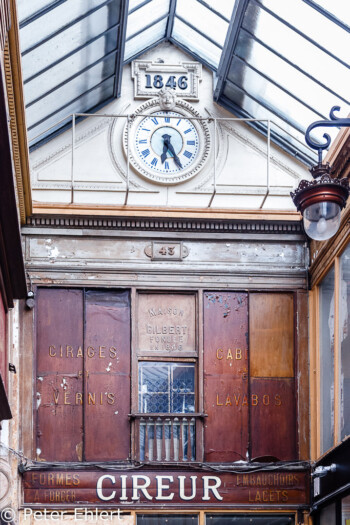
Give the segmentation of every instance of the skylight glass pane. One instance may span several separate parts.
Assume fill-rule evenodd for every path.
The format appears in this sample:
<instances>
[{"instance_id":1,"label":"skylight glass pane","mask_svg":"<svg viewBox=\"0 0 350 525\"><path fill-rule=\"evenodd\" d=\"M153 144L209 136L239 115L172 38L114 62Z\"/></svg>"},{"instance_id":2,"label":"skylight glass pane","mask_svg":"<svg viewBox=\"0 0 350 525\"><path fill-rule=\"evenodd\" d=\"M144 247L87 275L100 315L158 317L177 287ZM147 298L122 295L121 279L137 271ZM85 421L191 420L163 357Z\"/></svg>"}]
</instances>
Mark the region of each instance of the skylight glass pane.
<instances>
[{"instance_id":1,"label":"skylight glass pane","mask_svg":"<svg viewBox=\"0 0 350 525\"><path fill-rule=\"evenodd\" d=\"M111 32L109 32L94 41L89 45L81 49L56 65L52 67L42 74L25 84L25 100L27 105L56 87L58 83L62 83L85 68L91 65L116 49L117 37L116 29Z\"/></svg>"},{"instance_id":2,"label":"skylight glass pane","mask_svg":"<svg viewBox=\"0 0 350 525\"><path fill-rule=\"evenodd\" d=\"M145 1L143 0L129 0L129 12L131 11L140 5Z\"/></svg>"},{"instance_id":3,"label":"skylight glass pane","mask_svg":"<svg viewBox=\"0 0 350 525\"><path fill-rule=\"evenodd\" d=\"M137 33L150 24L151 24L163 16L166 17L169 12L169 0L153 0L134 12L128 16L126 38L127 39L131 37Z\"/></svg>"},{"instance_id":4,"label":"skylight glass pane","mask_svg":"<svg viewBox=\"0 0 350 525\"><path fill-rule=\"evenodd\" d=\"M234 5L236 0L206 0L206 3L212 7L215 10L220 13L224 16L229 20L231 19L232 14Z\"/></svg>"},{"instance_id":5,"label":"skylight glass pane","mask_svg":"<svg viewBox=\"0 0 350 525\"><path fill-rule=\"evenodd\" d=\"M316 4L317 4L321 7L349 26L350 26L350 3L346 0L331 0L333 1L327 0L314 0Z\"/></svg>"},{"instance_id":6,"label":"skylight glass pane","mask_svg":"<svg viewBox=\"0 0 350 525\"><path fill-rule=\"evenodd\" d=\"M213 66L217 69L221 56L222 50L203 37L187 25L175 17L173 30L172 34L173 38L204 59L205 61Z\"/></svg>"},{"instance_id":7,"label":"skylight glass pane","mask_svg":"<svg viewBox=\"0 0 350 525\"><path fill-rule=\"evenodd\" d=\"M53 0L17 0L18 18L20 22L26 19L53 3Z\"/></svg>"},{"instance_id":8,"label":"skylight glass pane","mask_svg":"<svg viewBox=\"0 0 350 525\"><path fill-rule=\"evenodd\" d=\"M316 152L308 148L304 139L304 134L299 132L278 117L262 106L248 95L244 93L235 86L228 82L227 81L224 91L224 96L226 97L249 115L253 116L257 119L270 119L281 127L271 125L271 129L276 133L288 144L293 148L294 146L294 154L297 159L299 156L299 150L310 159L310 163L314 163L317 157ZM264 127L268 124L264 123Z\"/></svg>"},{"instance_id":9,"label":"skylight glass pane","mask_svg":"<svg viewBox=\"0 0 350 525\"><path fill-rule=\"evenodd\" d=\"M113 96L114 86L114 78L110 78L90 92L82 96L67 107L35 127L28 131L28 135L30 143L30 146L42 139L51 134L56 130L62 127L62 124L56 124L61 120L72 113L85 112L86 108L93 108ZM33 140L33 138L40 134L41 135ZM54 127L50 130L48 129L52 126Z\"/></svg>"},{"instance_id":10,"label":"skylight glass pane","mask_svg":"<svg viewBox=\"0 0 350 525\"><path fill-rule=\"evenodd\" d=\"M289 28L264 11L253 4L249 4L243 23L244 28L253 34L266 45L276 51L276 53L282 55L301 68L344 98L348 99L349 95L350 75L349 69L337 62L332 58Z\"/></svg>"},{"instance_id":11,"label":"skylight glass pane","mask_svg":"<svg viewBox=\"0 0 350 525\"><path fill-rule=\"evenodd\" d=\"M269 82L263 77L248 67L237 58L233 58L230 75L234 79L234 83L240 87L255 99L262 103L286 120L291 123L293 127L303 131L310 123L320 119L319 115L311 111L289 95L273 84Z\"/></svg>"},{"instance_id":12,"label":"skylight glass pane","mask_svg":"<svg viewBox=\"0 0 350 525\"><path fill-rule=\"evenodd\" d=\"M124 60L127 61L132 57L136 55L143 50L147 48L164 37L166 32L167 18L166 18L134 37L129 40L125 43L125 51Z\"/></svg>"},{"instance_id":13,"label":"skylight glass pane","mask_svg":"<svg viewBox=\"0 0 350 525\"><path fill-rule=\"evenodd\" d=\"M100 35L109 28L110 24L109 13L109 6L105 6L79 22L68 28L29 53L25 54L22 58L22 68L24 80L36 74L71 52L78 48L91 39Z\"/></svg>"},{"instance_id":14,"label":"skylight glass pane","mask_svg":"<svg viewBox=\"0 0 350 525\"><path fill-rule=\"evenodd\" d=\"M187 22L216 42L223 48L229 24L210 10L196 0L177 0L176 9L176 16L180 16Z\"/></svg>"},{"instance_id":15,"label":"skylight glass pane","mask_svg":"<svg viewBox=\"0 0 350 525\"><path fill-rule=\"evenodd\" d=\"M336 24L301 0L293 0L293 10L288 2L279 0L261 0L261 3L303 33L341 59L345 62L349 64L350 34ZM348 3L347 0L344 5Z\"/></svg>"},{"instance_id":16,"label":"skylight glass pane","mask_svg":"<svg viewBox=\"0 0 350 525\"><path fill-rule=\"evenodd\" d=\"M34 45L53 34L58 30L70 23L90 10L104 3L104 0L74 0L67 9L67 2L65 2L59 5L59 6L33 21L29 24L22 28L20 33L21 37L21 48L23 53ZM110 11L112 7L108 6L106 10Z\"/></svg>"},{"instance_id":17,"label":"skylight glass pane","mask_svg":"<svg viewBox=\"0 0 350 525\"><path fill-rule=\"evenodd\" d=\"M345 109L346 105L342 100L336 97L311 79L256 41L248 34L243 29L240 33L236 49L236 54L256 69L260 71L290 92L295 96L312 107L325 118L328 118L329 111L332 106L338 105ZM227 77L234 81L232 73L229 73ZM347 110L350 112L350 105Z\"/></svg>"},{"instance_id":18,"label":"skylight glass pane","mask_svg":"<svg viewBox=\"0 0 350 525\"><path fill-rule=\"evenodd\" d=\"M30 127L44 118L63 107L71 101L77 98L82 94L91 89L102 81L113 75L115 67L115 56L113 55L106 60L99 63L78 76L69 82L65 83L59 88L26 109L26 114L28 127Z\"/></svg>"}]
</instances>

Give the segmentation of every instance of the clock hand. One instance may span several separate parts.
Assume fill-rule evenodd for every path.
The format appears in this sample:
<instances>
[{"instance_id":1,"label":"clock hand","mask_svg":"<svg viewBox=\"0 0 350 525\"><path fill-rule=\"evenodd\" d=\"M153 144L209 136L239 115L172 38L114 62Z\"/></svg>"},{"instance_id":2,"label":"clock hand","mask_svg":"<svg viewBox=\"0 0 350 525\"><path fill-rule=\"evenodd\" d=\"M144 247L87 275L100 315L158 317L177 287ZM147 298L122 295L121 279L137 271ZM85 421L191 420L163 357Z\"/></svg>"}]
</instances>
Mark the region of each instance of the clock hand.
<instances>
[{"instance_id":1,"label":"clock hand","mask_svg":"<svg viewBox=\"0 0 350 525\"><path fill-rule=\"evenodd\" d=\"M163 149L163 151L161 157L161 161L164 165L164 163L167 157L168 145L164 140Z\"/></svg>"},{"instance_id":2,"label":"clock hand","mask_svg":"<svg viewBox=\"0 0 350 525\"><path fill-rule=\"evenodd\" d=\"M168 151L171 153L174 159L176 165L180 168L182 168L182 164L181 164L180 160L176 154L172 144L171 145L170 139L171 141L171 136L167 134L165 134L162 136L164 140L163 152L161 158L163 164L165 160L167 152Z\"/></svg>"}]
</instances>

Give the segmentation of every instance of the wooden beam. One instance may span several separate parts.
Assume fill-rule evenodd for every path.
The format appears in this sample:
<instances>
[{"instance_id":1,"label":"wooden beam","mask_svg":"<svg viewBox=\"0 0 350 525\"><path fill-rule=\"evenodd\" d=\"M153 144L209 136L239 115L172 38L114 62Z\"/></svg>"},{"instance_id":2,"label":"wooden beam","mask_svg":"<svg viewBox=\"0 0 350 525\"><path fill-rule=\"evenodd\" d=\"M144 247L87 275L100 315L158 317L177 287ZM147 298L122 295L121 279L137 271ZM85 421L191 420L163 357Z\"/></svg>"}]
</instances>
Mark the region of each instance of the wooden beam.
<instances>
[{"instance_id":1,"label":"wooden beam","mask_svg":"<svg viewBox=\"0 0 350 525\"><path fill-rule=\"evenodd\" d=\"M137 217L192 218L252 220L275 221L300 221L301 217L300 213L295 211L277 210L232 210L223 208L213 209L202 208L198 209L190 208L178 208L130 206L109 206L66 204L50 204L33 202L33 215L41 215L45 214L49 215L96 216L124 216Z\"/></svg>"}]
</instances>

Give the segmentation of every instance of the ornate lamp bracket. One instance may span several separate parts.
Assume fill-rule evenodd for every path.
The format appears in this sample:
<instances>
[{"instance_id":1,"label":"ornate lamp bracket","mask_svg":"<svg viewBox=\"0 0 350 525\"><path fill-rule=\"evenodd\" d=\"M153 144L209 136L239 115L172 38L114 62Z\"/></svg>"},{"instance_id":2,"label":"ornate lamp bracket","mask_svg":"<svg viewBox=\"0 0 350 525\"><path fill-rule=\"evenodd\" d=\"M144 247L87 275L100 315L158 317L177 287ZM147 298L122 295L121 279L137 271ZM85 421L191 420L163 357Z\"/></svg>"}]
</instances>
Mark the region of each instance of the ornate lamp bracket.
<instances>
[{"instance_id":1,"label":"ornate lamp bracket","mask_svg":"<svg viewBox=\"0 0 350 525\"><path fill-rule=\"evenodd\" d=\"M322 134L326 142L322 144L313 140L310 135L313 129L320 127L350 127L350 118L339 118L333 114L341 110L339 106L333 106L330 111L330 120L323 120L317 121L311 124L307 129L305 135L305 140L309 147L318 151L318 163L322 165L322 151L330 146L331 141L331 137L326 133ZM319 176L317 174L311 173L315 177Z\"/></svg>"},{"instance_id":2,"label":"ornate lamp bracket","mask_svg":"<svg viewBox=\"0 0 350 525\"><path fill-rule=\"evenodd\" d=\"M298 211L302 212L303 218L303 222L306 234L313 239L318 240L326 240L332 237L338 229L340 224L341 210L345 207L349 192L349 182L347 178L339 179L334 179L330 176L331 168L329 164L322 164L322 151L330 146L331 138L327 133L323 133L324 143L315 142L310 135L313 130L318 127L350 127L350 118L338 118L333 114L341 109L339 106L333 106L330 112L330 120L317 121L311 124L307 129L305 135L305 140L309 147L318 151L318 164L309 169L313 179L313 181L301 180L298 187L291 195L293 201Z\"/></svg>"}]
</instances>

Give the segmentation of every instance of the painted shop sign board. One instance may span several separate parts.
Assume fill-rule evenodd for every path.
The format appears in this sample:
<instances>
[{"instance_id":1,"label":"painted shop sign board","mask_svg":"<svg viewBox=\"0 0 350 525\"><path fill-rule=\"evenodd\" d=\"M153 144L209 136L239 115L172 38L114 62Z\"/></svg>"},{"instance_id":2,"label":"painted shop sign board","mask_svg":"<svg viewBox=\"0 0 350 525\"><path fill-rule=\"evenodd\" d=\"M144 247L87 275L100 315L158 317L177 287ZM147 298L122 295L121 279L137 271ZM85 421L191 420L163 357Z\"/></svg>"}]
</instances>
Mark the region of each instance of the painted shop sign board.
<instances>
[{"instance_id":1,"label":"painted shop sign board","mask_svg":"<svg viewBox=\"0 0 350 525\"><path fill-rule=\"evenodd\" d=\"M139 354L143 353L147 354L151 353L155 355L167 354L179 356L196 354L196 334L195 330L196 314L196 304L194 295L176 294L151 294L143 293L138 295L137 315L138 329L137 349Z\"/></svg>"},{"instance_id":2,"label":"painted shop sign board","mask_svg":"<svg viewBox=\"0 0 350 525\"><path fill-rule=\"evenodd\" d=\"M186 504L190 507L237 506L274 506L289 507L307 505L309 501L309 474L305 471L263 471L252 473L227 473L172 471L161 473L153 471L62 471L28 471L24 473L24 504L29 505L60 505L65 504L84 505L90 504L104 506L140 507L164 504L168 507L182 507Z\"/></svg>"}]
</instances>

